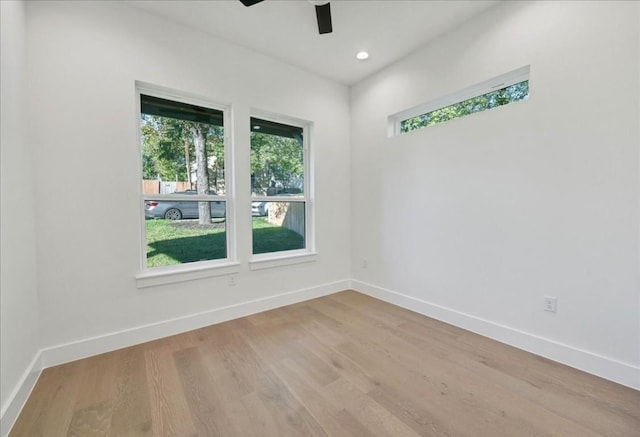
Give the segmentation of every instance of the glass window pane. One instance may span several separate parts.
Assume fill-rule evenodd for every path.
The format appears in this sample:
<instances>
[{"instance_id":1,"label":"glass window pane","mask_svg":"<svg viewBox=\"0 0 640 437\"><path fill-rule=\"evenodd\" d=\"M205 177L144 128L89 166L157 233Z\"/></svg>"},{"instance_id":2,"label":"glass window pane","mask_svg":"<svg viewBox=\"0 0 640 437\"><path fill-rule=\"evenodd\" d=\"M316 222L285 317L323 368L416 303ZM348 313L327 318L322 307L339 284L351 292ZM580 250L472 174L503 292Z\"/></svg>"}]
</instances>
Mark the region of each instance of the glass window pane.
<instances>
[{"instance_id":1,"label":"glass window pane","mask_svg":"<svg viewBox=\"0 0 640 437\"><path fill-rule=\"evenodd\" d=\"M141 126L143 189L143 194L169 194L177 191L194 190L201 194L212 193L225 194L224 141L223 111L163 99L141 94Z\"/></svg>"},{"instance_id":2,"label":"glass window pane","mask_svg":"<svg viewBox=\"0 0 640 437\"><path fill-rule=\"evenodd\" d=\"M252 206L253 214L253 254L257 254L302 249L306 248L305 235L305 202L254 202ZM263 203L266 211L265 215L261 215L257 214L257 203Z\"/></svg>"},{"instance_id":3,"label":"glass window pane","mask_svg":"<svg viewBox=\"0 0 640 437\"><path fill-rule=\"evenodd\" d=\"M178 200L174 201L158 200L145 200L146 258L148 268L211 260L227 258L226 239L225 201L202 202ZM208 211L211 218L201 221L198 216L204 211Z\"/></svg>"},{"instance_id":4,"label":"glass window pane","mask_svg":"<svg viewBox=\"0 0 640 437\"><path fill-rule=\"evenodd\" d=\"M264 196L280 195L304 197L304 167L303 128L255 118L251 118L251 187L253 195Z\"/></svg>"}]
</instances>

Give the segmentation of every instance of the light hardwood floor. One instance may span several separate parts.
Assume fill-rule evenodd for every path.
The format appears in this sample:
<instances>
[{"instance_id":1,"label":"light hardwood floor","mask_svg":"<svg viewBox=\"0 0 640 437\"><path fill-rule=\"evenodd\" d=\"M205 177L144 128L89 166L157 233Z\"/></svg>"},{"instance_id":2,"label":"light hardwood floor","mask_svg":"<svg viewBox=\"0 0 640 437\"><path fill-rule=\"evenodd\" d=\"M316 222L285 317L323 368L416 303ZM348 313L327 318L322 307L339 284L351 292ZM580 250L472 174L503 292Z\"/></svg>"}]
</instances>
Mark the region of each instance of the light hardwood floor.
<instances>
[{"instance_id":1,"label":"light hardwood floor","mask_svg":"<svg viewBox=\"0 0 640 437\"><path fill-rule=\"evenodd\" d=\"M640 437L640 392L615 384L352 291L347 291L55 367L45 369L12 431L10 436L256 436L260 437L305 436L575 436Z\"/></svg>"}]
</instances>

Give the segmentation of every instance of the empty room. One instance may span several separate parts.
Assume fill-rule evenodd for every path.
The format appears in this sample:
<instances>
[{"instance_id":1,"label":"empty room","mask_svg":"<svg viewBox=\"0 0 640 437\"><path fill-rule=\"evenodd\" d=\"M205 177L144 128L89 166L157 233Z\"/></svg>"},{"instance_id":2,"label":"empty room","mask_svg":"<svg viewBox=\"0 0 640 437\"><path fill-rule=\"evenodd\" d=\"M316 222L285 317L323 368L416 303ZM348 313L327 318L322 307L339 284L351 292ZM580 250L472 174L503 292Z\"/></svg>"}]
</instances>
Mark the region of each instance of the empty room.
<instances>
[{"instance_id":1,"label":"empty room","mask_svg":"<svg viewBox=\"0 0 640 437\"><path fill-rule=\"evenodd\" d=\"M1 203L0 208L0 436L569 436L640 437L640 1L167 0L105 1L0 0Z\"/></svg>"}]
</instances>

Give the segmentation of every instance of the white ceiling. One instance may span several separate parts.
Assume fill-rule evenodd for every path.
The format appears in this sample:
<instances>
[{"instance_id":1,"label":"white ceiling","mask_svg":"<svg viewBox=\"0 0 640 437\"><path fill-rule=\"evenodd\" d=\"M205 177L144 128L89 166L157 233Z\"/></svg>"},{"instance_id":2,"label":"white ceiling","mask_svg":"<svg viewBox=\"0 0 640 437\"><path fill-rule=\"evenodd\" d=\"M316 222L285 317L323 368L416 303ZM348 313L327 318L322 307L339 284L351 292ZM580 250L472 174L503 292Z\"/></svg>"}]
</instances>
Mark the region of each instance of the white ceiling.
<instances>
[{"instance_id":1,"label":"white ceiling","mask_svg":"<svg viewBox=\"0 0 640 437\"><path fill-rule=\"evenodd\" d=\"M306 0L268 0L250 7L245 7L237 0L213 0L203 1L177 0L141 1L137 0L128 2L137 7L242 46L246 47L344 84L350 85L396 61L450 29L462 23L500 2L495 0L448 1L424 0L331 0L333 33L318 35L314 6ZM370 58L365 61L357 61L354 54L361 50L369 50Z\"/></svg>"}]
</instances>

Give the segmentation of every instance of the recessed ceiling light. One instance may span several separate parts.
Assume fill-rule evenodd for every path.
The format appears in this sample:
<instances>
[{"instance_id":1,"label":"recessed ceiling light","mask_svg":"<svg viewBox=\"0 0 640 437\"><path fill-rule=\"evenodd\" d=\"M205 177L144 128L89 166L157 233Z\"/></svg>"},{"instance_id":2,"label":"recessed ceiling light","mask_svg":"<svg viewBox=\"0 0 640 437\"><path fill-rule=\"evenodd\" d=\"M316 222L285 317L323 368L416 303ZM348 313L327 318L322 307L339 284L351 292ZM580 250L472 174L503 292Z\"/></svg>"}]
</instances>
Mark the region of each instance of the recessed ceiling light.
<instances>
[{"instance_id":1,"label":"recessed ceiling light","mask_svg":"<svg viewBox=\"0 0 640 437\"><path fill-rule=\"evenodd\" d=\"M361 51L356 54L356 58L359 60L365 60L369 57L369 53L365 51Z\"/></svg>"}]
</instances>

